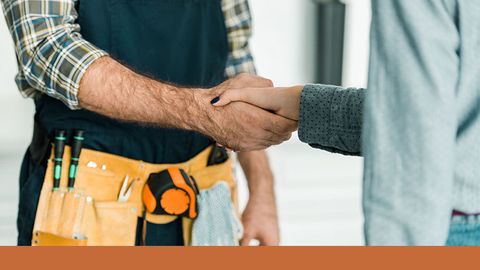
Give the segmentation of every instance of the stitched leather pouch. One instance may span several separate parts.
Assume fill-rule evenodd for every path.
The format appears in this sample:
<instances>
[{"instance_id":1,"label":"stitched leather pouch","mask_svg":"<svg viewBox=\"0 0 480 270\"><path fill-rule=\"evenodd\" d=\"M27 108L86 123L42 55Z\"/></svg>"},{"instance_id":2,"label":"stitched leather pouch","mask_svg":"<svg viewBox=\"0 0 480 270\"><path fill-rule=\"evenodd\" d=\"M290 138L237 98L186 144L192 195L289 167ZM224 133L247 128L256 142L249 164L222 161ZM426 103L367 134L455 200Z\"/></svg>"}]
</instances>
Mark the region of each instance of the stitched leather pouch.
<instances>
[{"instance_id":1,"label":"stitched leather pouch","mask_svg":"<svg viewBox=\"0 0 480 270\"><path fill-rule=\"evenodd\" d=\"M74 191L69 192L65 189L68 181L68 172L70 153L70 148L66 146L64 156L64 161L60 186L64 188L52 193L53 175L53 167L52 156L49 160L37 210L33 240L38 240L39 235L55 241L33 241L33 245L41 245L55 243L70 243L75 246L79 239L82 244L92 246L107 245L134 245L138 218L144 218L149 222L157 224L163 224L171 222L178 217L146 215L141 197L142 190L149 175L174 166L184 169L187 173L195 178L200 189L208 189L221 180L226 181L231 188L232 200L236 206L236 184L233 176L231 158L223 163L207 167L208 158L212 148L207 149L189 161L179 164L152 164L146 163L87 149L83 149L80 157L78 173ZM127 174L131 183L135 181L131 195L127 202L117 202L120 189ZM189 245L191 237L191 219L183 219L184 244ZM92 161L97 166L90 166Z\"/></svg>"}]
</instances>

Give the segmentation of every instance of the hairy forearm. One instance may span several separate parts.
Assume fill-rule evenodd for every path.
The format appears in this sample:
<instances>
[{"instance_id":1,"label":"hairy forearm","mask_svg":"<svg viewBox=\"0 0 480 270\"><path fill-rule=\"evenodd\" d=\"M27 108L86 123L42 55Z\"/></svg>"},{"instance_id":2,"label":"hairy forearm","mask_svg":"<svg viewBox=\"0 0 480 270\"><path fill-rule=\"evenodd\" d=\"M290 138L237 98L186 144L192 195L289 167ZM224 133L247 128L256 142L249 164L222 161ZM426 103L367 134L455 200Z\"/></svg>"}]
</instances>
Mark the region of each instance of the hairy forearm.
<instances>
[{"instance_id":1,"label":"hairy forearm","mask_svg":"<svg viewBox=\"0 0 480 270\"><path fill-rule=\"evenodd\" d=\"M238 153L238 159L241 165L247 179L250 197L263 197L266 199L274 199L273 177L268 158L266 151L252 151L250 152L244 152Z\"/></svg>"},{"instance_id":2,"label":"hairy forearm","mask_svg":"<svg viewBox=\"0 0 480 270\"><path fill-rule=\"evenodd\" d=\"M103 57L94 62L87 71L82 79L78 95L81 107L88 110L119 120L136 122L161 126L185 129L194 129L195 122L199 124L202 115L195 99L194 89L185 89L169 84L157 81L134 72L109 57ZM192 115L196 116L197 121L193 121Z\"/></svg>"},{"instance_id":3,"label":"hairy forearm","mask_svg":"<svg viewBox=\"0 0 480 270\"><path fill-rule=\"evenodd\" d=\"M184 88L158 81L136 73L108 57L102 57L93 62L83 76L80 85L78 96L80 107L118 120L142 123L162 127L169 127L198 132L225 146L239 151L263 149L271 145L278 144L290 138L291 132L297 128L297 123L245 103L233 103L226 108L215 108L210 103L212 99L216 97L225 89L271 85L271 81L263 78L245 74L237 76L207 91L200 89Z\"/></svg>"}]
</instances>

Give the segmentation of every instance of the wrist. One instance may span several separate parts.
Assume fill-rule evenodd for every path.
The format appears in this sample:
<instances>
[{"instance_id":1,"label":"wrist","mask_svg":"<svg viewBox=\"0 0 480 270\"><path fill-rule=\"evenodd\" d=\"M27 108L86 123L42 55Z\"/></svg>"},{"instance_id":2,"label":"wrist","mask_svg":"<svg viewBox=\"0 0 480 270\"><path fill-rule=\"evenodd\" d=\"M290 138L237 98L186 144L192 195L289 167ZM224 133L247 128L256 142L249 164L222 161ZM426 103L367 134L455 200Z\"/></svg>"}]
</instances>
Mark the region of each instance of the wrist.
<instances>
[{"instance_id":1,"label":"wrist","mask_svg":"<svg viewBox=\"0 0 480 270\"><path fill-rule=\"evenodd\" d=\"M276 208L276 199L274 190L273 185L271 185L273 186L260 188L250 189L249 194L248 204L262 206L262 207L267 206Z\"/></svg>"},{"instance_id":2,"label":"wrist","mask_svg":"<svg viewBox=\"0 0 480 270\"><path fill-rule=\"evenodd\" d=\"M274 198L274 185L273 176L269 175L249 175L245 177L248 179L249 193L251 197L267 198Z\"/></svg>"},{"instance_id":3,"label":"wrist","mask_svg":"<svg viewBox=\"0 0 480 270\"><path fill-rule=\"evenodd\" d=\"M287 106L290 107L289 113L288 113L291 119L294 120L298 121L299 120L299 116L301 99L301 94L305 86L301 85L297 85L299 86L295 86L287 88L288 98L290 100L289 103L291 105Z\"/></svg>"},{"instance_id":4,"label":"wrist","mask_svg":"<svg viewBox=\"0 0 480 270\"><path fill-rule=\"evenodd\" d=\"M152 89L148 89L148 91L153 97L153 99L148 98L147 100L153 100L155 101L152 108L153 113L157 116L156 122L161 123L166 126L183 129L187 129L188 127L189 104L191 104L193 99L192 93L186 89L162 82L155 81L151 86Z\"/></svg>"},{"instance_id":5,"label":"wrist","mask_svg":"<svg viewBox=\"0 0 480 270\"><path fill-rule=\"evenodd\" d=\"M289 87L288 90L293 96L300 96L302 91L303 91L304 85L296 85L298 86Z\"/></svg>"},{"instance_id":6,"label":"wrist","mask_svg":"<svg viewBox=\"0 0 480 270\"><path fill-rule=\"evenodd\" d=\"M207 93L206 89L188 89L185 91L188 91L190 96L186 103L186 107L184 117L182 121L185 129L191 130L202 133L208 135L209 130L211 130L211 120L214 115L214 107L210 105L209 101L211 100Z\"/></svg>"}]
</instances>

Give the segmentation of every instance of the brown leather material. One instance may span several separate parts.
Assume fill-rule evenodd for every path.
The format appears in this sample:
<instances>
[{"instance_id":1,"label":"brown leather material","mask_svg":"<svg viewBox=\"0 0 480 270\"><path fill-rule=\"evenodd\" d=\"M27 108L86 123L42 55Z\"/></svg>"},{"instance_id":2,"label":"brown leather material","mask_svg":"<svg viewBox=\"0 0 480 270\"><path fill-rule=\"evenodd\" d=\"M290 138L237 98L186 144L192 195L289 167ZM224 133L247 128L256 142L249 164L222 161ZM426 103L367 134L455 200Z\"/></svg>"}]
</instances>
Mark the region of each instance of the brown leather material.
<instances>
[{"instance_id":1,"label":"brown leather material","mask_svg":"<svg viewBox=\"0 0 480 270\"><path fill-rule=\"evenodd\" d=\"M193 220L183 217L182 220L183 233L183 237L185 245L189 246L191 242L192 236L192 234Z\"/></svg>"},{"instance_id":2,"label":"brown leather material","mask_svg":"<svg viewBox=\"0 0 480 270\"><path fill-rule=\"evenodd\" d=\"M78 239L66 238L56 235L48 233L40 232L36 232L33 236L32 242L34 247L35 246L86 246L87 244L87 240L85 239Z\"/></svg>"},{"instance_id":3,"label":"brown leather material","mask_svg":"<svg viewBox=\"0 0 480 270\"><path fill-rule=\"evenodd\" d=\"M145 217L150 223L163 224L171 222L178 217L172 216L157 216L145 213L145 208L142 201L143 188L150 174L162 171L172 167L182 168L189 175L194 177L198 186L202 190L210 188L219 181L224 181L230 185L233 203L237 206L236 185L233 175L231 158L221 164L207 167L208 159L213 147L209 147L195 157L186 162L178 164L152 164L119 156L87 149L83 149L80 158L74 192L67 192L68 173L70 154L70 149L67 145L65 149L61 182L59 191L52 192L53 180L53 155L49 160L37 210L34 231L47 233L61 237L70 238L74 235L86 235L88 245L134 245L137 221L137 217ZM128 174L130 180L129 185L136 180L129 200L125 203L118 202L118 195L124 180ZM187 246L190 242L191 222L184 222L184 241Z\"/></svg>"}]
</instances>

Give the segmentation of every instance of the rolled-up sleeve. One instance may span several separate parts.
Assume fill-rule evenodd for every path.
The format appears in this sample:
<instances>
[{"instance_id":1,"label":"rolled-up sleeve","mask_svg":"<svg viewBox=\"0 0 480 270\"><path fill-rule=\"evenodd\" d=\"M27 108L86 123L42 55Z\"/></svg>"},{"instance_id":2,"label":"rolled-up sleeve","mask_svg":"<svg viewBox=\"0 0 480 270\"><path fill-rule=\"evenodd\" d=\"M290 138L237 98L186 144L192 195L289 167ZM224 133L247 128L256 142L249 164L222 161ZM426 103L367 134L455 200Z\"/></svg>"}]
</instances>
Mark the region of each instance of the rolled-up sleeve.
<instances>
[{"instance_id":1,"label":"rolled-up sleeve","mask_svg":"<svg viewBox=\"0 0 480 270\"><path fill-rule=\"evenodd\" d=\"M95 60L108 54L82 38L79 25L74 22L77 18L76 1L72 0L57 0L53 1L43 0L2 0L6 20L14 42L19 68L19 74L17 78L17 83L25 96L33 96L39 91L62 101L71 109L78 109L79 104L77 96L81 79L88 68Z\"/></svg>"},{"instance_id":2,"label":"rolled-up sleeve","mask_svg":"<svg viewBox=\"0 0 480 270\"><path fill-rule=\"evenodd\" d=\"M224 14L229 44L229 52L225 72L226 77L230 78L242 73L256 74L256 70L249 44L250 39L252 35L252 18L249 6L248 0L222 0L222 7Z\"/></svg>"},{"instance_id":3,"label":"rolled-up sleeve","mask_svg":"<svg viewBox=\"0 0 480 270\"><path fill-rule=\"evenodd\" d=\"M364 89L347 88L325 85L306 85L303 90L301 95L299 129L299 137L301 141L309 144L313 147L335 153L347 155L361 155L361 135L362 129Z\"/></svg>"},{"instance_id":4,"label":"rolled-up sleeve","mask_svg":"<svg viewBox=\"0 0 480 270\"><path fill-rule=\"evenodd\" d=\"M444 245L447 238L452 210L452 194L454 178L455 148L457 127L456 110L456 86L459 80L459 33L456 23L456 1L451 0L439 1L420 0L416 1L394 0L373 0L369 86L367 92L364 127L364 149L365 163L364 196L365 230L367 243L371 245Z\"/></svg>"}]
</instances>

